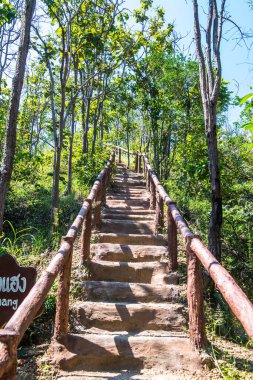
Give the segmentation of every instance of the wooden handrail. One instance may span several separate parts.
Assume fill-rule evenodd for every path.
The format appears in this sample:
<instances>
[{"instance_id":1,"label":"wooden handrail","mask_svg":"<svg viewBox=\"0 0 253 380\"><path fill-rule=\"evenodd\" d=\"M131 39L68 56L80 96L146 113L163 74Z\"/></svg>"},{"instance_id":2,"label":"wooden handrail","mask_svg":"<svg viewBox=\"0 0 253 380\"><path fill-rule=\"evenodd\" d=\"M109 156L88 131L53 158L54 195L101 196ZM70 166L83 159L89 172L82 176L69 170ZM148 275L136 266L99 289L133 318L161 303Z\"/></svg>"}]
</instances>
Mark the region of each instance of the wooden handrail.
<instances>
[{"instance_id":1,"label":"wooden handrail","mask_svg":"<svg viewBox=\"0 0 253 380\"><path fill-rule=\"evenodd\" d=\"M55 339L60 338L65 331L66 334L66 328L68 320L68 308L62 313L61 308L68 306L71 257L74 242L81 226L85 221L87 216L92 209L92 205L99 191L105 192L106 188L102 186L102 183L107 185L112 165L115 159L115 152L112 152L111 156L107 164L100 173L93 185L89 195L84 201L82 207L67 233L63 238L59 250L40 277L31 290L7 324L4 329L0 330L0 379L14 380L16 377L17 355L17 347L25 332L36 316L43 304L57 276L62 273L67 273L67 276L62 276L62 284L60 275L57 302L55 328ZM63 298L61 292L67 292Z\"/></svg>"},{"instance_id":2,"label":"wooden handrail","mask_svg":"<svg viewBox=\"0 0 253 380\"><path fill-rule=\"evenodd\" d=\"M207 271L234 314L241 323L249 337L253 340L253 305L245 294L225 268L221 265L207 248L201 241L189 228L185 220L177 208L176 203L172 201L152 169L147 157L143 154L138 154L142 156L147 176L147 184L150 180L155 187L157 192L163 200L164 204L168 207L168 211L185 240L186 244L188 267L188 302L189 310L190 332L191 339L197 347L202 347L206 342L204 327L203 307L202 284L202 280L199 275L200 271L198 265L198 259ZM171 245L171 239L175 241L175 231L171 234L168 230L169 235L168 244ZM169 260L175 262L175 258L171 257L175 252L175 247L173 252L169 252ZM174 229L170 225L168 229Z\"/></svg>"}]
</instances>

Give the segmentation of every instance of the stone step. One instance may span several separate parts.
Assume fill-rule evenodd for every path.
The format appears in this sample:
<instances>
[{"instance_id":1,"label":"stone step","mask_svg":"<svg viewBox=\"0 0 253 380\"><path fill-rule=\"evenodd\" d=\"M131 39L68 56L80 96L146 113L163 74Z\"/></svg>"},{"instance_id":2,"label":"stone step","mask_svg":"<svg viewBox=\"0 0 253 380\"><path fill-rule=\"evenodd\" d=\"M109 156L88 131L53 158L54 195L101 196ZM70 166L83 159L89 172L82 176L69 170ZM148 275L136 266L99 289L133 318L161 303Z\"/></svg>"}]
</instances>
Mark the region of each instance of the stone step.
<instances>
[{"instance_id":1,"label":"stone step","mask_svg":"<svg viewBox=\"0 0 253 380\"><path fill-rule=\"evenodd\" d=\"M121 208L117 208L105 206L104 213L109 214L107 213L111 213L121 215L141 215L146 216L146 215L155 217L155 210L150 209L146 209L133 207L131 209Z\"/></svg>"},{"instance_id":2,"label":"stone step","mask_svg":"<svg viewBox=\"0 0 253 380\"><path fill-rule=\"evenodd\" d=\"M65 371L61 371L59 375L57 375L56 380L108 380L112 379L117 380L180 380L199 380L208 379L208 373L198 371L198 376L195 372L194 375L184 371L163 371L163 374L161 374L157 371L151 369L145 370L137 370L132 371L126 370L105 372L103 371L75 371L70 373Z\"/></svg>"},{"instance_id":3,"label":"stone step","mask_svg":"<svg viewBox=\"0 0 253 380\"><path fill-rule=\"evenodd\" d=\"M146 182L142 180L131 180L127 181L123 180L118 180L113 182L114 186L123 187L130 187L141 188L146 189Z\"/></svg>"},{"instance_id":4,"label":"stone step","mask_svg":"<svg viewBox=\"0 0 253 380\"><path fill-rule=\"evenodd\" d=\"M129 207L130 206L144 207L149 208L150 204L150 201L147 199L131 199L133 198L127 199L116 199L118 198L112 199L108 199L107 197L106 202L107 206L110 207L121 207L125 205Z\"/></svg>"},{"instance_id":5,"label":"stone step","mask_svg":"<svg viewBox=\"0 0 253 380\"><path fill-rule=\"evenodd\" d=\"M120 180L125 179L123 180L133 179L140 180L144 180L144 178L142 174L133 173L127 172L122 173L118 172L116 172L116 174L114 178L114 180Z\"/></svg>"},{"instance_id":6,"label":"stone step","mask_svg":"<svg viewBox=\"0 0 253 380\"><path fill-rule=\"evenodd\" d=\"M149 221L154 221L154 216L153 214L149 215L139 214L139 215L135 213L133 214L122 212L124 213L117 213L113 212L111 213L107 212L103 214L102 215L102 219L122 220L144 221L151 220Z\"/></svg>"},{"instance_id":7,"label":"stone step","mask_svg":"<svg viewBox=\"0 0 253 380\"><path fill-rule=\"evenodd\" d=\"M147 200L145 201L149 200L149 194L143 192L139 194L118 194L120 193L114 194L108 194L107 198L105 199L110 200L119 200L121 201L128 200L126 201L131 200L138 201Z\"/></svg>"},{"instance_id":8,"label":"stone step","mask_svg":"<svg viewBox=\"0 0 253 380\"><path fill-rule=\"evenodd\" d=\"M155 302L159 303L164 302L168 302L179 303L185 299L185 287L177 285L153 284L131 283L99 281L86 281L82 284L84 291L83 296L84 300L112 302L132 302L130 303L139 302Z\"/></svg>"},{"instance_id":9,"label":"stone step","mask_svg":"<svg viewBox=\"0 0 253 380\"><path fill-rule=\"evenodd\" d=\"M73 306L71 313L71 331L77 333L83 333L87 329L95 327L101 329L111 331L136 331L153 330L176 331L182 331L186 326L185 310L184 305L180 304L152 303L116 303L94 302L78 302Z\"/></svg>"},{"instance_id":10,"label":"stone step","mask_svg":"<svg viewBox=\"0 0 253 380\"><path fill-rule=\"evenodd\" d=\"M148 194L151 194L145 189L147 188L143 188L143 187L139 189L135 187L133 188L132 188L128 186L126 187L121 186L119 187L112 187L108 195L112 194L127 194L131 195L131 194L135 195L136 194L138 195L143 193L144 192Z\"/></svg>"},{"instance_id":11,"label":"stone step","mask_svg":"<svg viewBox=\"0 0 253 380\"><path fill-rule=\"evenodd\" d=\"M187 369L190 373L201 369L201 363L199 354L193 347L188 338L184 337L166 336L168 337L154 336L141 336L130 334L113 335L100 332L99 334L69 334L64 340L64 345L56 342L51 348L54 352L54 363L58 365L61 369L69 371L73 370L120 370L125 369L129 370L146 368L160 371L173 370L175 371Z\"/></svg>"},{"instance_id":12,"label":"stone step","mask_svg":"<svg viewBox=\"0 0 253 380\"><path fill-rule=\"evenodd\" d=\"M99 244L93 244L91 247L91 252L95 257L95 259L111 261L127 261L131 262L140 261L155 261L155 260L159 261L165 258L168 254L167 247L159 246L125 245L119 244L101 243Z\"/></svg>"},{"instance_id":13,"label":"stone step","mask_svg":"<svg viewBox=\"0 0 253 380\"><path fill-rule=\"evenodd\" d=\"M126 234L120 233L116 234L110 233L99 233L97 234L98 242L103 243L111 243L127 245L149 245L166 246L167 242L162 235L151 235L142 234L144 235L134 234Z\"/></svg>"},{"instance_id":14,"label":"stone step","mask_svg":"<svg viewBox=\"0 0 253 380\"><path fill-rule=\"evenodd\" d=\"M117 204L113 203L115 204L106 205L105 207L105 211L109 209L112 212L133 212L131 213L142 211L143 214L148 213L149 213L150 208L149 205L144 207L139 205L140 206L130 206L125 203L119 203Z\"/></svg>"},{"instance_id":15,"label":"stone step","mask_svg":"<svg viewBox=\"0 0 253 380\"><path fill-rule=\"evenodd\" d=\"M116 233L133 234L153 234L155 231L155 225L154 221L140 222L131 221L127 220L115 220L103 219L99 230L103 233L113 233L118 234Z\"/></svg>"},{"instance_id":16,"label":"stone step","mask_svg":"<svg viewBox=\"0 0 253 380\"><path fill-rule=\"evenodd\" d=\"M102 261L86 261L84 264L88 269L90 273L92 280L99 281L127 282L136 283L159 284L178 284L178 278L177 273L168 273L168 266L166 262L124 262Z\"/></svg>"}]
</instances>

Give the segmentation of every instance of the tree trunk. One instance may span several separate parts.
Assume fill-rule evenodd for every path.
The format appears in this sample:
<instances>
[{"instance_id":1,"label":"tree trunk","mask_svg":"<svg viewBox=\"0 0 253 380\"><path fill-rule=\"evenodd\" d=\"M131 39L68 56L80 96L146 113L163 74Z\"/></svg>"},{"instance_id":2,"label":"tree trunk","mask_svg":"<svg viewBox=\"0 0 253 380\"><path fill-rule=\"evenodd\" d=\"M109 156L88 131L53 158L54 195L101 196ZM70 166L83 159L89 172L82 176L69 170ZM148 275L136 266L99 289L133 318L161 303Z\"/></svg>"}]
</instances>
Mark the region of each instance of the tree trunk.
<instances>
[{"instance_id":1,"label":"tree trunk","mask_svg":"<svg viewBox=\"0 0 253 380\"><path fill-rule=\"evenodd\" d=\"M221 238L222 216L222 206L221 185L218 156L217 135L217 108L218 96L220 88L221 78L221 69L220 46L223 29L223 18L225 10L225 6L226 0L221 0L220 11L218 13L217 0L210 0L209 3L208 21L206 29L206 44L205 55L202 45L201 39L202 35L199 21L198 0L192 0L194 15L194 23L195 41L199 64L199 75L202 101L204 113L206 141L208 150L209 165L211 188L211 215L208 234L209 248L217 260L221 261Z\"/></svg>"},{"instance_id":2,"label":"tree trunk","mask_svg":"<svg viewBox=\"0 0 253 380\"><path fill-rule=\"evenodd\" d=\"M54 160L54 169L53 167L54 172L53 177L52 198L51 210L52 224L52 229L53 233L58 231L59 222L58 218L59 204L59 195L60 175L60 171L61 151L61 147L57 146L55 147Z\"/></svg>"},{"instance_id":3,"label":"tree trunk","mask_svg":"<svg viewBox=\"0 0 253 380\"><path fill-rule=\"evenodd\" d=\"M75 112L74 114L75 108L75 102L72 95L72 106L71 125L71 131L69 141L69 146L68 165L68 173L67 186L65 191L65 195L70 193L71 192L72 182L72 166L73 148L73 144L75 128Z\"/></svg>"},{"instance_id":4,"label":"tree trunk","mask_svg":"<svg viewBox=\"0 0 253 380\"><path fill-rule=\"evenodd\" d=\"M209 248L218 261L221 261L221 238L222 216L222 202L221 185L219 165L218 155L217 136L216 126L215 122L216 118L216 114L215 110L210 110L210 113L215 116L209 119L209 124L206 128L206 141L208 149L209 165L210 178L211 186L211 215L209 225L208 238L208 242Z\"/></svg>"},{"instance_id":5,"label":"tree trunk","mask_svg":"<svg viewBox=\"0 0 253 380\"><path fill-rule=\"evenodd\" d=\"M83 135L82 152L83 154L88 153L88 133L89 125L90 109L90 105L91 101L90 98L87 98L86 108L85 110L85 105L84 90L82 93L82 119Z\"/></svg>"},{"instance_id":6,"label":"tree trunk","mask_svg":"<svg viewBox=\"0 0 253 380\"><path fill-rule=\"evenodd\" d=\"M16 63L16 68L12 84L12 89L9 106L6 127L4 148L0 172L0 236L2 232L5 202L12 175L15 151L16 149L16 144L17 122L20 99L23 83L26 65L26 61L29 48L31 23L36 3L36 0L26 0L24 15L22 21L20 42L17 60Z\"/></svg>"}]
</instances>

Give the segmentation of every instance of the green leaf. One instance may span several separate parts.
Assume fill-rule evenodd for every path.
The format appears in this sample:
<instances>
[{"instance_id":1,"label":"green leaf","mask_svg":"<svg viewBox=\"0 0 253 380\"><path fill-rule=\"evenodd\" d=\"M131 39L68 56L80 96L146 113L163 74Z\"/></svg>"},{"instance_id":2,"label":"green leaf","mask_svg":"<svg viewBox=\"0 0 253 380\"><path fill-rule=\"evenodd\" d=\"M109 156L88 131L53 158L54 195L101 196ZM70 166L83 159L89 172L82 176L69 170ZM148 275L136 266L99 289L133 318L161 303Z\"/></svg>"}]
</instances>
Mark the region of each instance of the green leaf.
<instances>
[{"instance_id":1,"label":"green leaf","mask_svg":"<svg viewBox=\"0 0 253 380\"><path fill-rule=\"evenodd\" d=\"M246 101L251 100L252 97L253 99L253 93L250 93L246 95L241 99L239 104L241 105L245 103Z\"/></svg>"},{"instance_id":2,"label":"green leaf","mask_svg":"<svg viewBox=\"0 0 253 380\"><path fill-rule=\"evenodd\" d=\"M248 130L252 132L253 132L253 123L247 123L243 125L242 124L242 128L246 129L244 130Z\"/></svg>"}]
</instances>

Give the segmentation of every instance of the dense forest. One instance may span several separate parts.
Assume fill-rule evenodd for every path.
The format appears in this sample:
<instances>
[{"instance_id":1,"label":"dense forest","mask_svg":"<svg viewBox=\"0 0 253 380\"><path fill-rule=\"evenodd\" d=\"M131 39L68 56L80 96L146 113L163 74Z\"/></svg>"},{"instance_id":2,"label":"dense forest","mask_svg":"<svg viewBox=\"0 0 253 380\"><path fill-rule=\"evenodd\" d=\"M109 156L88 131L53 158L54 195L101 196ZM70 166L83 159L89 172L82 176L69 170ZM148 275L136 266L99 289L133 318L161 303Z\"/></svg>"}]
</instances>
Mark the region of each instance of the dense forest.
<instances>
[{"instance_id":1,"label":"dense forest","mask_svg":"<svg viewBox=\"0 0 253 380\"><path fill-rule=\"evenodd\" d=\"M253 167L252 163L253 93L239 99L230 91L226 79L222 77L222 65L220 53L226 2L222 1L220 7L213 0L209 6L206 29L202 31L198 17L198 1L193 1L195 28L196 55L184 55L178 45L180 39L172 23L168 22L162 7L152 8L152 0L141 0L138 8L131 12L126 8L123 0L72 1L44 0L35 4L35 0L1 0L0 6L0 158L2 163L0 173L0 253L9 252L28 263L41 259L45 253L58 247L59 240L77 211L83 198L110 155L110 145L119 145L131 151L145 152L149 157L153 167L170 195L176 202L194 232L198 233L214 254L230 272L249 297L253 301L252 279L253 275ZM239 325L235 322L227 307L217 293L213 321L216 332L245 343L247 339ZM234 104L241 104L240 119L227 129L226 111ZM249 13L253 6L249 1Z\"/></svg>"}]
</instances>

